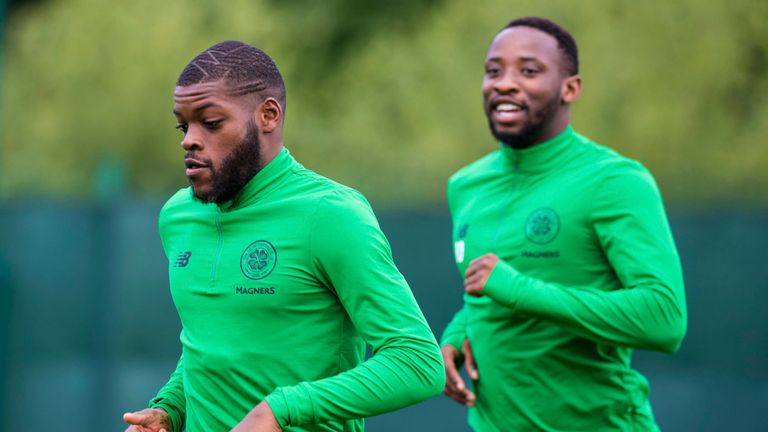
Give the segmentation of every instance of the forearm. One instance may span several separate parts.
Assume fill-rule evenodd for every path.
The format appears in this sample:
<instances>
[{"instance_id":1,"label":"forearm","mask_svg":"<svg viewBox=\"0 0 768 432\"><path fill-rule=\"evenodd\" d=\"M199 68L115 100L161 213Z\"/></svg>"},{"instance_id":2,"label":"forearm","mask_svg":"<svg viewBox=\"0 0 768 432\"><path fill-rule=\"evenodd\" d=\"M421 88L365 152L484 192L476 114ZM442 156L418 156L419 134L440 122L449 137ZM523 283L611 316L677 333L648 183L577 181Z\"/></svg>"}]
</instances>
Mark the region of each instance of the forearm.
<instances>
[{"instance_id":1,"label":"forearm","mask_svg":"<svg viewBox=\"0 0 768 432\"><path fill-rule=\"evenodd\" d=\"M247 432L251 431L268 432L280 432L281 428L275 419L274 414L270 406L264 401L262 401L247 414L232 430L232 432Z\"/></svg>"},{"instance_id":2,"label":"forearm","mask_svg":"<svg viewBox=\"0 0 768 432\"><path fill-rule=\"evenodd\" d=\"M344 372L319 380L276 389L266 399L281 426L296 425L341 421L380 414L412 404L439 393L445 385L442 358L434 337L407 283L394 264L388 243L367 203L355 192L345 191L326 196L315 214L310 245L311 255L316 267L316 277L335 293L359 336L373 348L373 357Z\"/></svg>"},{"instance_id":3,"label":"forearm","mask_svg":"<svg viewBox=\"0 0 768 432\"><path fill-rule=\"evenodd\" d=\"M444 375L441 357L434 342L427 339L412 339L401 337L390 346L381 349L365 362L350 370L329 378L279 388L265 398L282 427L338 421L372 416L395 410L421 401L439 393L444 385Z\"/></svg>"},{"instance_id":4,"label":"forearm","mask_svg":"<svg viewBox=\"0 0 768 432\"><path fill-rule=\"evenodd\" d=\"M149 408L161 408L167 412L171 420L174 432L180 432L183 430L186 416L186 402L183 379L183 354L178 362L175 370L171 375L167 383L159 390L157 394L149 403Z\"/></svg>"},{"instance_id":5,"label":"forearm","mask_svg":"<svg viewBox=\"0 0 768 432\"><path fill-rule=\"evenodd\" d=\"M454 316L443 332L440 343L441 347L449 344L455 347L459 351L461 351L463 341L466 337L466 306L463 306Z\"/></svg>"},{"instance_id":6,"label":"forearm","mask_svg":"<svg viewBox=\"0 0 768 432\"><path fill-rule=\"evenodd\" d=\"M627 346L634 348L670 352L675 351L679 346L686 331L686 315L682 293L682 280L665 283L655 281L611 291L603 291L595 289L565 287L526 276L500 260L486 284L484 294L518 313L552 321L584 337L598 341Z\"/></svg>"}]
</instances>

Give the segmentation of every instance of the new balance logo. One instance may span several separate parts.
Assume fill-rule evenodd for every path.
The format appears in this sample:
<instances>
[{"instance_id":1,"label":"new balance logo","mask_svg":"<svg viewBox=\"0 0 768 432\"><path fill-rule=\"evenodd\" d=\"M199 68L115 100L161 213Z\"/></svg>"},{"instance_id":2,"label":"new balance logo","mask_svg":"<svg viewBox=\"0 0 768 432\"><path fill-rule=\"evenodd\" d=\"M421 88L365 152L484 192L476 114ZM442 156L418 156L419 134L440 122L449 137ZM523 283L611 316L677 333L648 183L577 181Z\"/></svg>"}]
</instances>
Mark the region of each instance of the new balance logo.
<instances>
[{"instance_id":1,"label":"new balance logo","mask_svg":"<svg viewBox=\"0 0 768 432\"><path fill-rule=\"evenodd\" d=\"M180 252L175 262L174 267L186 267L188 264L192 253L189 251L183 251L185 252Z\"/></svg>"}]
</instances>

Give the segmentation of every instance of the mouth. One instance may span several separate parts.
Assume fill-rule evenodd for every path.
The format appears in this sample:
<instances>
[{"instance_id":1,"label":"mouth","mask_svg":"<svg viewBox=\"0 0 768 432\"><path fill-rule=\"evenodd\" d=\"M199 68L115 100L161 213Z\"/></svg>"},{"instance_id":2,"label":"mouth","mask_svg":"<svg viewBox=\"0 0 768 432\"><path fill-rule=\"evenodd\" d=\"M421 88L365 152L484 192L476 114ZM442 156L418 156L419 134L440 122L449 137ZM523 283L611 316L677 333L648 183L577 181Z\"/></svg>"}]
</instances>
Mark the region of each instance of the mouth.
<instances>
[{"instance_id":1,"label":"mouth","mask_svg":"<svg viewBox=\"0 0 768 432\"><path fill-rule=\"evenodd\" d=\"M210 169L210 165L193 158L185 158L184 162L185 162L186 169L185 174L189 177L196 176L202 174L205 170Z\"/></svg>"},{"instance_id":2,"label":"mouth","mask_svg":"<svg viewBox=\"0 0 768 432\"><path fill-rule=\"evenodd\" d=\"M490 115L496 122L502 124L513 123L521 119L527 110L527 106L522 103L510 100L495 100L491 102Z\"/></svg>"}]
</instances>

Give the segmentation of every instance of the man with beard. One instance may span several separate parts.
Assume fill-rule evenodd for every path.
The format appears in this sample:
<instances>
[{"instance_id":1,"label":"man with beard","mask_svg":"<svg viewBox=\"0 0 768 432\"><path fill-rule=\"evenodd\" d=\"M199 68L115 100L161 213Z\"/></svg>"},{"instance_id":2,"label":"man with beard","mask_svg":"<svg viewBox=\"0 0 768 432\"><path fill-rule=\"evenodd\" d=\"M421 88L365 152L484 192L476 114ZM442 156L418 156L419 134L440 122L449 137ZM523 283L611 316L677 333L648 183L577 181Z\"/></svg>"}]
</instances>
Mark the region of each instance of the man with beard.
<instances>
[{"instance_id":1,"label":"man with beard","mask_svg":"<svg viewBox=\"0 0 768 432\"><path fill-rule=\"evenodd\" d=\"M180 337L183 352L174 373L145 410L124 415L129 431L304 431L363 431L363 418L410 405L439 393L445 383L440 350L404 278L394 266L390 249L365 198L357 192L311 172L296 162L281 142L286 101L283 80L275 64L263 51L241 42L227 41L210 47L193 59L179 76L174 95L174 112L183 135L186 170L191 186L176 193L161 210L159 221L162 243L169 262L170 289L183 327ZM365 344L370 344L374 355L364 362Z\"/></svg>"},{"instance_id":2,"label":"man with beard","mask_svg":"<svg viewBox=\"0 0 768 432\"><path fill-rule=\"evenodd\" d=\"M475 431L544 430L548 431L657 430L648 398L649 388L646 379L629 365L633 348L670 352L677 350L686 330L686 309L681 267L657 186L645 167L573 131L569 118L570 105L581 93L576 43L568 32L546 18L528 17L512 21L496 35L488 51L482 88L485 110L493 136L500 142L500 149L459 170L448 182L448 201L453 221L453 237L456 263L464 278L464 305L445 330L441 343L446 370L445 394L469 408L468 422ZM472 392L456 370L463 364L474 384Z\"/></svg>"}]
</instances>

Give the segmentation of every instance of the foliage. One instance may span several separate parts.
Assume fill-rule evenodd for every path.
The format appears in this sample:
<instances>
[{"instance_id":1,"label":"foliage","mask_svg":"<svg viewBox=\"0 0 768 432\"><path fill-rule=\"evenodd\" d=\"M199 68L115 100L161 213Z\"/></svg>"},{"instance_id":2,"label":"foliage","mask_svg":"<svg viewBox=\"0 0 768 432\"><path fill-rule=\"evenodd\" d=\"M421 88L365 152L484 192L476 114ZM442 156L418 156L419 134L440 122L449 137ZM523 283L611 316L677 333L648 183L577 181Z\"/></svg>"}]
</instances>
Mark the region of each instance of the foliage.
<instances>
[{"instance_id":1,"label":"foliage","mask_svg":"<svg viewBox=\"0 0 768 432\"><path fill-rule=\"evenodd\" d=\"M583 133L645 163L653 171L667 199L694 204L727 200L765 204L768 180L768 146L764 145L768 124L768 2L754 0L620 2L616 0L531 2L434 0L384 2L235 0L225 4L203 0L154 2L138 0L117 5L95 0L61 0L17 8L8 19L0 137L0 190L5 197L35 194L90 196L101 168L122 160L128 191L141 196L163 196L184 184L179 138L171 111L173 82L187 61L204 48L223 39L240 39L253 43L272 55L285 75L288 89L286 144L307 167L357 188L381 205L418 206L442 202L446 178L459 167L495 148L482 112L479 88L485 51L495 32L512 17L534 14L548 16L570 29L580 45L584 94L574 109L574 126Z\"/></svg>"}]
</instances>

